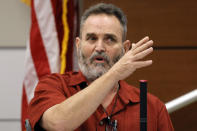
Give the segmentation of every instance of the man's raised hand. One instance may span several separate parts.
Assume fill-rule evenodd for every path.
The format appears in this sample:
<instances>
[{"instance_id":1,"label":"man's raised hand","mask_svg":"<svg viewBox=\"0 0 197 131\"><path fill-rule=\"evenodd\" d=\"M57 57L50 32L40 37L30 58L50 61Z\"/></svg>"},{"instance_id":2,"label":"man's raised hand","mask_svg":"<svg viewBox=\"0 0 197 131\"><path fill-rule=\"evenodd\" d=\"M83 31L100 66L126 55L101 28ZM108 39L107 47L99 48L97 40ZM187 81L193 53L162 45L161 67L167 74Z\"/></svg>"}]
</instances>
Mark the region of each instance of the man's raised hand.
<instances>
[{"instance_id":1,"label":"man's raised hand","mask_svg":"<svg viewBox=\"0 0 197 131\"><path fill-rule=\"evenodd\" d=\"M111 70L114 75L114 77L118 80L120 80L124 79L133 73L136 69L148 66L152 64L152 60L140 60L142 59L148 55L153 51L152 44L153 46L153 41L148 38L150 37L145 37L135 44L132 44L132 46L131 50L127 51L123 57L109 70L110 72ZM128 40L124 42L130 42Z\"/></svg>"}]
</instances>

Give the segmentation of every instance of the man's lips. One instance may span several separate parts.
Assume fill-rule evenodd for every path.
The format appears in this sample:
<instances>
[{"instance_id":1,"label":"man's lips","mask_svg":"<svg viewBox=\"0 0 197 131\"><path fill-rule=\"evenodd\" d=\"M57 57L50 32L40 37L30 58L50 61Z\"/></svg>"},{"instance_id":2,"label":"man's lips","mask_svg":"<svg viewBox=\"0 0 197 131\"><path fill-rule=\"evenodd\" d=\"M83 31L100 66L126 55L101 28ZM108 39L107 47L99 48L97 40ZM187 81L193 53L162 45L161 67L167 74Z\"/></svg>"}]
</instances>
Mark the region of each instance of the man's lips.
<instances>
[{"instance_id":1,"label":"man's lips","mask_svg":"<svg viewBox=\"0 0 197 131\"><path fill-rule=\"evenodd\" d=\"M94 60L95 61L98 63L104 63L106 60L104 58L99 56L100 57L95 57Z\"/></svg>"}]
</instances>

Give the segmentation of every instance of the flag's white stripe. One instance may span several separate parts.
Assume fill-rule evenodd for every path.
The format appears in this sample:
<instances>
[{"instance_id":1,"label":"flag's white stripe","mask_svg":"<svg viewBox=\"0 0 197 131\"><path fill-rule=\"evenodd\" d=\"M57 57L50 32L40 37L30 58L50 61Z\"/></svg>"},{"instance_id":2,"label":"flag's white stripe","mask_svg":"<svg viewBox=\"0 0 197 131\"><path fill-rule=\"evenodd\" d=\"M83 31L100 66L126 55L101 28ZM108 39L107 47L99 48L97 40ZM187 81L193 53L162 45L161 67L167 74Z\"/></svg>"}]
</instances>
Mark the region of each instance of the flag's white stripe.
<instances>
[{"instance_id":1,"label":"flag's white stripe","mask_svg":"<svg viewBox=\"0 0 197 131\"><path fill-rule=\"evenodd\" d=\"M30 50L30 45L29 41L28 41L26 49L25 66L24 82L26 92L27 100L28 104L29 103L31 99L32 99L34 95L34 91L36 86L38 82L38 79L34 64L32 58Z\"/></svg>"},{"instance_id":2,"label":"flag's white stripe","mask_svg":"<svg viewBox=\"0 0 197 131\"><path fill-rule=\"evenodd\" d=\"M55 72L59 72L60 68L60 57L59 50L58 37L56 29L55 20L52 8L51 1L49 0L34 0L34 4L35 12L42 38L46 52L47 58L48 56L49 66L52 73Z\"/></svg>"}]
</instances>

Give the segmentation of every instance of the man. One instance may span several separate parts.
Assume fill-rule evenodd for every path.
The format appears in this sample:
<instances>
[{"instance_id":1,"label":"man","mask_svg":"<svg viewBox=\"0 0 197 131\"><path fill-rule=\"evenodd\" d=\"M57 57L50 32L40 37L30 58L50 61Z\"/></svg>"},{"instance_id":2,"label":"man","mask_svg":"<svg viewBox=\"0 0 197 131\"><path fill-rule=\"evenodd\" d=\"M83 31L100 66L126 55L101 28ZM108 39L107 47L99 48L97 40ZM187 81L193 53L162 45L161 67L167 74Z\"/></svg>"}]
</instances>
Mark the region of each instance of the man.
<instances>
[{"instance_id":1,"label":"man","mask_svg":"<svg viewBox=\"0 0 197 131\"><path fill-rule=\"evenodd\" d=\"M152 60L140 60L142 59L153 51L153 41L146 37L131 46L130 40L126 40L127 25L126 18L122 11L113 5L100 3L87 10L82 17L80 29L80 37L76 37L76 43L80 72L68 72L62 75L58 74L52 74L41 79L37 86L34 97L29 106L29 118L31 126L34 130L39 130L43 129L48 130L52 130L65 131L69 130L86 131L96 131L113 130L114 126L117 126L117 130L125 131L132 130L136 131L139 130L139 90L129 85L122 80L131 75L137 69L148 66L152 64ZM169 116L163 103L158 99L148 93L148 131L171 131L173 128Z\"/></svg>"}]
</instances>

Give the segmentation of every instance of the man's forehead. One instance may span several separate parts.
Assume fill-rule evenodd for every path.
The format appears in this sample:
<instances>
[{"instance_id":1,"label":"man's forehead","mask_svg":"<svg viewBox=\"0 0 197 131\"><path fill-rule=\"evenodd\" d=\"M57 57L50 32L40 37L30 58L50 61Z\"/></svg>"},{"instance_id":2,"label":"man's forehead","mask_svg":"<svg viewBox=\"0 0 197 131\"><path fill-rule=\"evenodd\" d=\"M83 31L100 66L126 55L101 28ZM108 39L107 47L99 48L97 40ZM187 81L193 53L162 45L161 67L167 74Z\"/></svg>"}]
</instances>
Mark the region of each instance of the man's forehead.
<instances>
[{"instance_id":1,"label":"man's forehead","mask_svg":"<svg viewBox=\"0 0 197 131\"><path fill-rule=\"evenodd\" d=\"M86 32L85 35L86 37L91 36L96 36L101 35L106 36L117 37L116 34L112 33L110 33L98 34L94 32Z\"/></svg>"},{"instance_id":2,"label":"man's forehead","mask_svg":"<svg viewBox=\"0 0 197 131\"><path fill-rule=\"evenodd\" d=\"M115 24L121 25L120 21L118 20L119 19L114 16L115 15L100 14L93 14L89 16L84 22L84 24L88 24L87 25L91 23L92 24L96 24L94 25L98 24L102 24L100 25L104 24L102 25L111 24L113 22Z\"/></svg>"},{"instance_id":3,"label":"man's forehead","mask_svg":"<svg viewBox=\"0 0 197 131\"><path fill-rule=\"evenodd\" d=\"M99 14L101 15L93 15L88 17L84 23L81 31L82 35L90 35L94 34L99 35L99 34L106 35L110 35L117 36L122 35L123 29L120 23L116 17L111 15Z\"/></svg>"}]
</instances>

